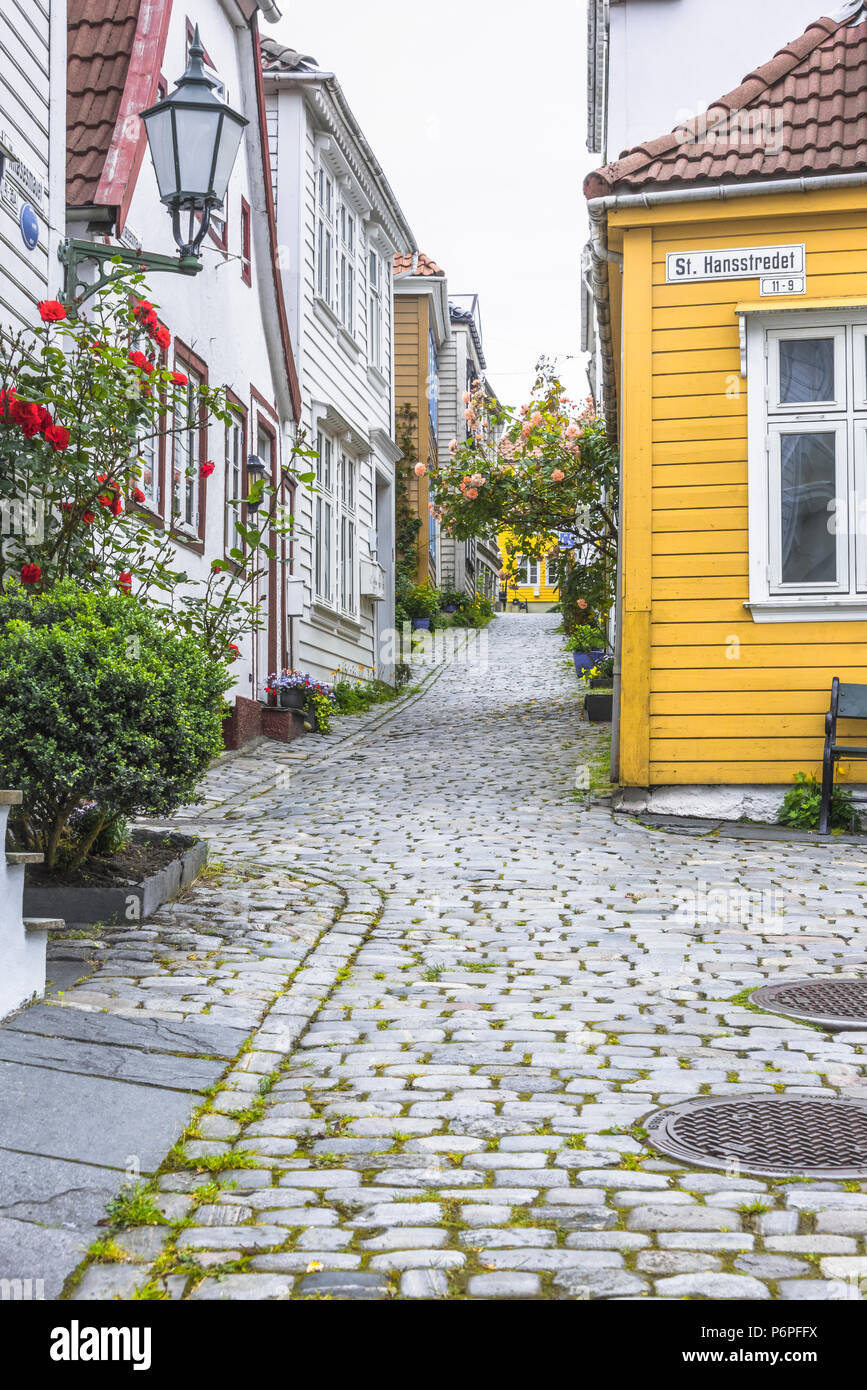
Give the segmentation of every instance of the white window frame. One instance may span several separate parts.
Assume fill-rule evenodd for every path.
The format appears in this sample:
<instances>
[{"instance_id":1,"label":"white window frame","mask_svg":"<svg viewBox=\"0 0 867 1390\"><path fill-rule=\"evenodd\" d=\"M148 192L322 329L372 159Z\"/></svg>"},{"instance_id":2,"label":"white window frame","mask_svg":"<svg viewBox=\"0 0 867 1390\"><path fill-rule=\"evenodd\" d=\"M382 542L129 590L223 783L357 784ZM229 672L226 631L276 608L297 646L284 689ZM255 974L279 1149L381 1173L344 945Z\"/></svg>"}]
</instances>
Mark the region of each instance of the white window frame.
<instances>
[{"instance_id":1,"label":"white window frame","mask_svg":"<svg viewBox=\"0 0 867 1390\"><path fill-rule=\"evenodd\" d=\"M378 249L369 243L367 259L368 303L368 364L381 372L383 360L383 342L384 320L383 297L383 258Z\"/></svg>"},{"instance_id":2,"label":"white window frame","mask_svg":"<svg viewBox=\"0 0 867 1390\"><path fill-rule=\"evenodd\" d=\"M539 577L540 563L538 559L522 556L517 572L517 587L538 589L539 585Z\"/></svg>"},{"instance_id":3,"label":"white window frame","mask_svg":"<svg viewBox=\"0 0 867 1390\"><path fill-rule=\"evenodd\" d=\"M356 330L356 299L357 293L356 278L356 264L358 237L358 219L355 211L342 199L339 209L339 284L338 293L339 315L342 326L354 338Z\"/></svg>"},{"instance_id":4,"label":"white window frame","mask_svg":"<svg viewBox=\"0 0 867 1390\"><path fill-rule=\"evenodd\" d=\"M323 301L332 312L336 312L337 294L337 196L335 175L321 160L316 169L316 202L315 289L317 297Z\"/></svg>"},{"instance_id":5,"label":"white window frame","mask_svg":"<svg viewBox=\"0 0 867 1390\"><path fill-rule=\"evenodd\" d=\"M172 436L171 463L171 522L175 529L194 538L199 539L199 506L200 472L203 461L201 443L201 405L199 391L205 379L184 361L182 367L188 378L187 386L178 392L178 403L174 416L175 431ZM178 429L179 412L182 403L188 413L186 427Z\"/></svg>"},{"instance_id":6,"label":"white window frame","mask_svg":"<svg viewBox=\"0 0 867 1390\"><path fill-rule=\"evenodd\" d=\"M355 458L342 449L338 461L338 486L336 490L338 543L336 553L338 573L337 578L337 589L341 610L353 618L357 612L358 594L357 558L358 554L356 509L358 485L358 466Z\"/></svg>"},{"instance_id":7,"label":"white window frame","mask_svg":"<svg viewBox=\"0 0 867 1390\"><path fill-rule=\"evenodd\" d=\"M141 470L137 485L144 494L144 501L141 505L158 515L160 504L160 487L159 483L160 461L160 441L158 437L150 436L139 441L138 464ZM151 474L151 486L146 485L145 471L149 467Z\"/></svg>"},{"instance_id":8,"label":"white window frame","mask_svg":"<svg viewBox=\"0 0 867 1390\"><path fill-rule=\"evenodd\" d=\"M242 499L245 495L244 481L246 422L244 417L235 414L226 426L225 485L224 505L225 509L225 552L228 557L230 549L237 549L246 554L246 543L237 528L241 518L241 506L231 506L232 501Z\"/></svg>"},{"instance_id":9,"label":"white window frame","mask_svg":"<svg viewBox=\"0 0 867 1390\"><path fill-rule=\"evenodd\" d=\"M332 607L334 600L334 479L334 440L320 429L317 433L316 490L314 494L314 592L317 602Z\"/></svg>"},{"instance_id":10,"label":"white window frame","mask_svg":"<svg viewBox=\"0 0 867 1390\"><path fill-rule=\"evenodd\" d=\"M749 599L745 605L756 622L867 621L867 398L867 303L844 311L819 305L813 310L743 311L742 337L747 381L748 423ZM830 584L782 584L781 567L780 435L794 432L835 433L837 462L836 511L829 511L829 523L837 533L838 580ZM777 345L781 337L835 338L835 401L792 405L780 402Z\"/></svg>"}]
</instances>

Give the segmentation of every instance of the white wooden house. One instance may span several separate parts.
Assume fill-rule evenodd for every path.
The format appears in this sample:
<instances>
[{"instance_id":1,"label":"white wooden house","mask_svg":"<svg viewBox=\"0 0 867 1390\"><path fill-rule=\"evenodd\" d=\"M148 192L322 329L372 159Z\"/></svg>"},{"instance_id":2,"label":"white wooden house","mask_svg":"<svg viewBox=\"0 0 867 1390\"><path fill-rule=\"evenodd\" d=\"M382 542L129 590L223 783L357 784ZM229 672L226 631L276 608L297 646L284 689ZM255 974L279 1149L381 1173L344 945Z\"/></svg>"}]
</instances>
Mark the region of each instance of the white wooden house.
<instances>
[{"instance_id":1,"label":"white wooden house","mask_svg":"<svg viewBox=\"0 0 867 1390\"><path fill-rule=\"evenodd\" d=\"M394 253L414 250L415 240L381 167L366 140L334 74L320 69L314 60L269 39L262 42L271 160L283 284L301 391L301 423L312 446L319 451L317 492L299 487L297 497L296 572L304 576L307 593L296 658L302 668L327 681L336 670L348 669L389 679L393 672L394 554L394 467L401 454L395 442L393 308L391 265Z\"/></svg>"},{"instance_id":2,"label":"white wooden house","mask_svg":"<svg viewBox=\"0 0 867 1390\"><path fill-rule=\"evenodd\" d=\"M471 392L474 381L484 381L486 365L482 341L481 320L477 295L453 295L449 297L450 336L439 353L439 396L438 445L440 460L447 461L449 457L449 442L454 439L461 441L470 433L465 416L466 404L463 397ZM459 541L443 530L440 540L440 583L442 587L473 594L478 592L492 600L498 591L499 553L495 536Z\"/></svg>"},{"instance_id":3,"label":"white wooden house","mask_svg":"<svg viewBox=\"0 0 867 1390\"><path fill-rule=\"evenodd\" d=\"M56 296L61 274L56 250L63 230L66 129L63 75L66 49L65 0L0 0L0 327L14 330L33 323L37 301Z\"/></svg>"},{"instance_id":4,"label":"white wooden house","mask_svg":"<svg viewBox=\"0 0 867 1390\"><path fill-rule=\"evenodd\" d=\"M290 450L301 407L280 277L267 142L258 17L279 18L272 0L196 0L192 7L172 0L68 0L68 131L67 226L70 235L166 254L175 253L170 218L161 204L140 113L170 89L185 70L194 25L198 25L208 67L220 81L223 98L248 119L222 210L218 208L202 246L203 271L194 277L155 273L150 282L152 297L172 337L168 360L191 379L229 387L242 415L234 426L193 427L151 453L141 485L147 497L143 508L158 528L171 522L179 533L175 559L194 578L205 577L214 558L223 557L234 543L232 499L244 495L246 458L258 454L273 479ZM288 567L273 561L257 592L264 626L239 638L240 656L231 669L236 678L232 695L262 700L268 673L295 660L297 636L287 618ZM217 467L204 478L200 466L211 460Z\"/></svg>"}]
</instances>

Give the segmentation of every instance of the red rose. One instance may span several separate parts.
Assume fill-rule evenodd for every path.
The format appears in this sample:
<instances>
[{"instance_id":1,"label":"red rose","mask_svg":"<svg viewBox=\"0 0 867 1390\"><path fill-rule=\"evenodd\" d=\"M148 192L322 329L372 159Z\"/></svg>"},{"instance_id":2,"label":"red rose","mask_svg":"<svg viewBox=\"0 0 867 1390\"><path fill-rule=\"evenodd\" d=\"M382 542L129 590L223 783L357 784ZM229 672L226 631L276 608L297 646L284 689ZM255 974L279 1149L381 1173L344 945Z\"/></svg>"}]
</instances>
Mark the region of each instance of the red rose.
<instances>
[{"instance_id":1,"label":"red rose","mask_svg":"<svg viewBox=\"0 0 867 1390\"><path fill-rule=\"evenodd\" d=\"M75 505L73 502L65 501L60 504L62 510L68 513L73 511Z\"/></svg>"},{"instance_id":2,"label":"red rose","mask_svg":"<svg viewBox=\"0 0 867 1390\"><path fill-rule=\"evenodd\" d=\"M119 576L117 583L118 583L118 587L128 594L131 593L132 583L132 577L130 571L123 571Z\"/></svg>"},{"instance_id":3,"label":"red rose","mask_svg":"<svg viewBox=\"0 0 867 1390\"><path fill-rule=\"evenodd\" d=\"M171 379L174 385L181 386L186 386L188 383L188 378L183 372L172 372Z\"/></svg>"},{"instance_id":4,"label":"red rose","mask_svg":"<svg viewBox=\"0 0 867 1390\"><path fill-rule=\"evenodd\" d=\"M215 471L215 464L211 461L207 461L200 467L200 475L203 479L208 477Z\"/></svg>"},{"instance_id":5,"label":"red rose","mask_svg":"<svg viewBox=\"0 0 867 1390\"><path fill-rule=\"evenodd\" d=\"M115 496L111 503L109 508L115 517L121 516L123 509L122 502L120 496Z\"/></svg>"},{"instance_id":6,"label":"red rose","mask_svg":"<svg viewBox=\"0 0 867 1390\"><path fill-rule=\"evenodd\" d=\"M11 419L11 408L16 396L15 388L11 388L8 392L0 389L0 418L5 418L7 413L7 406L9 410Z\"/></svg>"},{"instance_id":7,"label":"red rose","mask_svg":"<svg viewBox=\"0 0 867 1390\"><path fill-rule=\"evenodd\" d=\"M106 508L110 506L114 500L111 495L102 494L99 495L97 500L102 507Z\"/></svg>"},{"instance_id":8,"label":"red rose","mask_svg":"<svg viewBox=\"0 0 867 1390\"><path fill-rule=\"evenodd\" d=\"M145 493L140 488L136 487L133 492L133 498L136 503L143 503L145 500Z\"/></svg>"},{"instance_id":9,"label":"red rose","mask_svg":"<svg viewBox=\"0 0 867 1390\"><path fill-rule=\"evenodd\" d=\"M234 643L230 642L227 649L232 654L226 659L230 662L234 662L240 655L239 647Z\"/></svg>"},{"instance_id":10,"label":"red rose","mask_svg":"<svg viewBox=\"0 0 867 1390\"><path fill-rule=\"evenodd\" d=\"M88 525L92 524L95 519L95 514L91 511L85 511L82 515L82 521Z\"/></svg>"},{"instance_id":11,"label":"red rose","mask_svg":"<svg viewBox=\"0 0 867 1390\"><path fill-rule=\"evenodd\" d=\"M29 585L39 583L42 573L39 564L27 564L22 567L20 573L20 579L22 584Z\"/></svg>"},{"instance_id":12,"label":"red rose","mask_svg":"<svg viewBox=\"0 0 867 1390\"><path fill-rule=\"evenodd\" d=\"M47 436L47 430L52 426L53 422L51 414L44 406L40 405L38 408L40 424L39 425L40 432Z\"/></svg>"},{"instance_id":13,"label":"red rose","mask_svg":"<svg viewBox=\"0 0 867 1390\"><path fill-rule=\"evenodd\" d=\"M69 431L65 427L57 425L51 425L44 430L44 435L47 442L51 443L55 451L64 451L68 446L70 439Z\"/></svg>"},{"instance_id":14,"label":"red rose","mask_svg":"<svg viewBox=\"0 0 867 1390\"><path fill-rule=\"evenodd\" d=\"M159 326L153 334L154 341L161 350L167 350L171 341L171 336L168 330L165 326Z\"/></svg>"},{"instance_id":15,"label":"red rose","mask_svg":"<svg viewBox=\"0 0 867 1390\"><path fill-rule=\"evenodd\" d=\"M39 301L38 309L43 322L49 322L49 323L61 321L67 318L67 311L63 304L56 300Z\"/></svg>"},{"instance_id":16,"label":"red rose","mask_svg":"<svg viewBox=\"0 0 867 1390\"><path fill-rule=\"evenodd\" d=\"M152 373L154 369L154 365L141 351L134 351L129 354L129 361L135 366L148 375Z\"/></svg>"},{"instance_id":17,"label":"red rose","mask_svg":"<svg viewBox=\"0 0 867 1390\"><path fill-rule=\"evenodd\" d=\"M19 426L26 438L31 438L40 431L41 423L40 412L43 408L37 404L21 401L16 398L9 406L9 417L11 421Z\"/></svg>"}]
</instances>

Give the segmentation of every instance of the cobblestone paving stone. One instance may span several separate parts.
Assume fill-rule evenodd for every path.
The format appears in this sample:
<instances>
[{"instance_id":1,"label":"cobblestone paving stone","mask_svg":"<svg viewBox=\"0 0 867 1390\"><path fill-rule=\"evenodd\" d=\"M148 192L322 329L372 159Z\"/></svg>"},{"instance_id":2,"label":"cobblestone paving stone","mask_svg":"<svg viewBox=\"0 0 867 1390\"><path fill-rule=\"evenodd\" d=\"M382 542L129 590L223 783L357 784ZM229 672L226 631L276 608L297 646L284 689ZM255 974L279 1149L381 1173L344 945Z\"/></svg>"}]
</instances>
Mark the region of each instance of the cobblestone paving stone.
<instances>
[{"instance_id":1,"label":"cobblestone paving stone","mask_svg":"<svg viewBox=\"0 0 867 1390\"><path fill-rule=\"evenodd\" d=\"M579 723L575 678L552 615L505 615L491 624L487 663L447 665L414 698L283 750L266 745L222 764L205 779L206 803L176 819L201 831L227 870L135 932L118 933L101 970L78 994L81 1007L164 1010L168 1018L202 1011L250 1029L249 1041L158 1179L160 1205L171 1225L115 1233L139 1264L91 1264L74 1296L195 1298L858 1299L867 1273L867 1183L760 1179L679 1166L650 1151L640 1121L657 1106L705 1094L865 1095L863 1034L830 1034L746 1007L741 993L769 979L843 972L865 966L864 854L856 845L704 840L648 830L575 791L576 771L604 753L605 728Z\"/></svg>"}]
</instances>

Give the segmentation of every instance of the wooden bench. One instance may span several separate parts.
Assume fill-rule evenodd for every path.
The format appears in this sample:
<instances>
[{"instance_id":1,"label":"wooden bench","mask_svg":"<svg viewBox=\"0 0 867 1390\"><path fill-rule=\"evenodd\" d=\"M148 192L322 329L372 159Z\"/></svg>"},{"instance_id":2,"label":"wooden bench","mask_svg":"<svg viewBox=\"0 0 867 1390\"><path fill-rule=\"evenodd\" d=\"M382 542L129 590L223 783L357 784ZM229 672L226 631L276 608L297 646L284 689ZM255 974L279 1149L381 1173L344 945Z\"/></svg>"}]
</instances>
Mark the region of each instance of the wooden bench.
<instances>
[{"instance_id":1,"label":"wooden bench","mask_svg":"<svg viewBox=\"0 0 867 1390\"><path fill-rule=\"evenodd\" d=\"M867 745L837 744L837 719L867 719L867 685L840 682L839 678L834 677L832 682L830 708L825 717L825 743L823 757L822 795L821 800L819 834L827 834L833 793L835 760L867 759Z\"/></svg>"}]
</instances>

